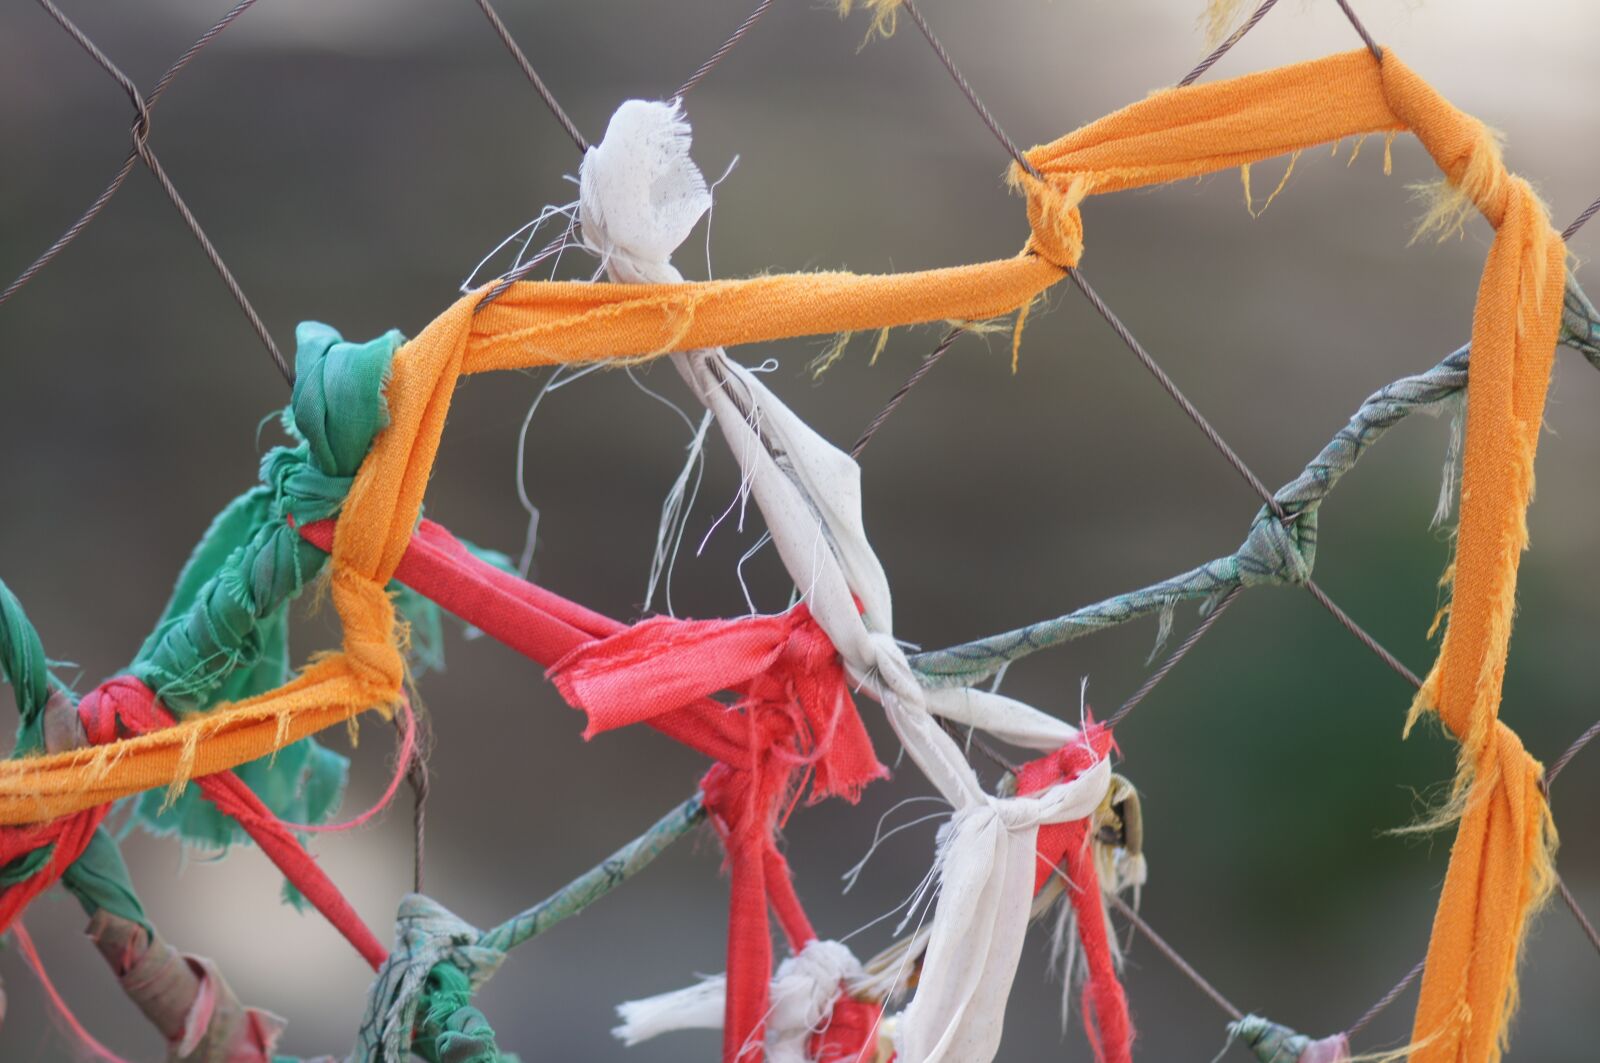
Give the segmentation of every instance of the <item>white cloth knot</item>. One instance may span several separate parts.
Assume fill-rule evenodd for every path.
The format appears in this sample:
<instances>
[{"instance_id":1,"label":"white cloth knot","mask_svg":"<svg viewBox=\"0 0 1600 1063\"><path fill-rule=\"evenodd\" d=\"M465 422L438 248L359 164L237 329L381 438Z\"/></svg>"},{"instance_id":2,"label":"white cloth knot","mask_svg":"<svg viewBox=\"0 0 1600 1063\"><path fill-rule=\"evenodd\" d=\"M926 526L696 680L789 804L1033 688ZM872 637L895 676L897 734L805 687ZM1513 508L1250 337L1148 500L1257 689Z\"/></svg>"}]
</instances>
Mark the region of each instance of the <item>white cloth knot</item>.
<instances>
[{"instance_id":1,"label":"white cloth knot","mask_svg":"<svg viewBox=\"0 0 1600 1063\"><path fill-rule=\"evenodd\" d=\"M703 175L689 157L691 130L677 103L630 100L622 103L609 122L604 140L588 149L580 167L579 217L584 244L616 279L627 282L675 283L683 278L670 264L670 258L712 203Z\"/></svg>"}]
</instances>

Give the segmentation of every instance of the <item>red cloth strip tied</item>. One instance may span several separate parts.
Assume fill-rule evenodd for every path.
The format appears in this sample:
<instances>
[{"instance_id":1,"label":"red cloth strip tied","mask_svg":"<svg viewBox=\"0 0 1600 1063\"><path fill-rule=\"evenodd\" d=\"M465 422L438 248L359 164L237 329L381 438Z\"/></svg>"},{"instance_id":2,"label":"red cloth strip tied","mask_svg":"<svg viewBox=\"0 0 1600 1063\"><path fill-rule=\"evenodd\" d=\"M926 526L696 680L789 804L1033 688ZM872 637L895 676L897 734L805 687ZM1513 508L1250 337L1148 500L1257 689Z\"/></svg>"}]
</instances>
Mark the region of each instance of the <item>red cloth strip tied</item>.
<instances>
[{"instance_id":1,"label":"red cloth strip tied","mask_svg":"<svg viewBox=\"0 0 1600 1063\"><path fill-rule=\"evenodd\" d=\"M656 617L573 652L552 667L550 676L566 699L589 715L589 735L638 722L670 720L720 690L735 695L734 706L699 721L739 748L738 756L719 759L702 780L702 790L727 854L731 885L723 1059L728 1063L761 1059L772 969L769 904L796 952L815 936L794 894L787 864L774 840L810 778L810 804L832 795L855 801L865 785L888 774L876 758L849 691L844 671L833 646L802 604L782 614L705 622Z\"/></svg>"},{"instance_id":2,"label":"red cloth strip tied","mask_svg":"<svg viewBox=\"0 0 1600 1063\"><path fill-rule=\"evenodd\" d=\"M109 806L99 806L40 824L0 827L0 867L46 846L52 846L47 862L35 872L0 890L0 934L11 929L31 901L59 881L68 868L82 855L109 811Z\"/></svg>"},{"instance_id":3,"label":"red cloth strip tied","mask_svg":"<svg viewBox=\"0 0 1600 1063\"><path fill-rule=\"evenodd\" d=\"M513 650L548 668L580 646L628 630L625 624L595 612L477 558L442 525L422 519L396 569L394 578L465 622L475 626ZM726 713L726 707L706 697L691 708L647 721L649 725L717 761L739 757L743 744L727 740L713 721ZM336 522L327 520L298 527L299 535L320 549L331 552Z\"/></svg>"},{"instance_id":4,"label":"red cloth strip tied","mask_svg":"<svg viewBox=\"0 0 1600 1063\"><path fill-rule=\"evenodd\" d=\"M230 770L194 780L208 800L236 820L295 887L346 938L375 970L387 957L387 951L285 824ZM9 927L29 901L55 882L82 853L111 808L107 804L44 824L19 828L0 828L0 866L16 856L51 842L55 847L45 868L0 893L0 932ZM175 719L145 684L127 675L106 681L86 695L78 705L78 715L90 745L111 743L126 734L136 736L175 725Z\"/></svg>"},{"instance_id":5,"label":"red cloth strip tied","mask_svg":"<svg viewBox=\"0 0 1600 1063\"><path fill-rule=\"evenodd\" d=\"M718 761L702 783L725 844L760 828L762 799L762 789L798 797L791 775L801 767L816 771L811 800L837 794L854 801L863 785L888 773L877 761L856 713L834 648L807 613L797 609L781 616L698 623L668 666L672 673L641 680L635 671L613 683L588 666L573 673L595 683L586 737L634 722L644 723ZM422 519L395 573L395 579L508 647L547 667L575 662L600 651L600 644L657 625L627 644L648 660L658 631L675 628L663 641L683 638L691 623L662 618L632 628L477 558L441 524ZM768 831L762 845L728 855L734 880L729 949L750 936L761 952L749 960L750 975L738 974L740 1012L764 1016L772 950L766 929L766 909L770 904L795 953L816 937L794 892L788 866ZM813 1040L812 1055L832 1063L874 1060L882 1008L841 995L828 1024ZM787 724L758 721L708 696L727 688L747 703L755 696L778 697L780 717L802 706ZM784 742L801 735L811 739L809 754L787 749L774 766L751 754L752 741ZM324 550L331 550L335 522L321 521L298 528L303 538ZM762 1045L760 1024L736 1038L748 1053ZM793 802L781 802L769 818L774 831ZM765 768L762 785L740 777L750 767ZM714 645L720 654L713 673L701 651ZM634 694L638 683L650 683L650 703ZM823 707L814 723L804 706ZM750 992L748 983L758 977L762 988ZM600 671L611 672L622 667L613 661Z\"/></svg>"},{"instance_id":6,"label":"red cloth strip tied","mask_svg":"<svg viewBox=\"0 0 1600 1063\"><path fill-rule=\"evenodd\" d=\"M1091 839L1091 819L1043 825L1038 831L1035 893L1043 887L1058 868L1066 874L1068 899L1073 906L1087 973L1082 998L1085 1029L1098 1063L1130 1063L1134 1033L1124 990L1118 980ZM1109 729L1089 721L1075 740L1053 753L1025 764L1018 775L1018 793L1026 795L1069 780L1104 759L1115 746Z\"/></svg>"}]
</instances>

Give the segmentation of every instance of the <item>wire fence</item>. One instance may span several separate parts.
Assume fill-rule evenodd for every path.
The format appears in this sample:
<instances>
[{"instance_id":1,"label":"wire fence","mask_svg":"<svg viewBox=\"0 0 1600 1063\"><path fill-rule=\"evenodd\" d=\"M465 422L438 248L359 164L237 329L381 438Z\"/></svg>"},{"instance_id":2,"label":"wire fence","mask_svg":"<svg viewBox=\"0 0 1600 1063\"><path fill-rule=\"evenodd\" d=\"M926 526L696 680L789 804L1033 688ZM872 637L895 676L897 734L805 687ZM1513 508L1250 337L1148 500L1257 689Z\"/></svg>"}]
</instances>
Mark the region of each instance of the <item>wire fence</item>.
<instances>
[{"instance_id":1,"label":"wire fence","mask_svg":"<svg viewBox=\"0 0 1600 1063\"><path fill-rule=\"evenodd\" d=\"M1250 585L1295 583L1381 663L1415 689L1421 678L1364 628L1304 571L1286 571L1269 561L1263 577L1252 581L1237 575L1243 550L1232 558L1232 579L1203 569L1040 625L912 659L926 674L956 676L965 682L996 671L1013 659L1091 631L1170 608L1174 600L1191 599L1208 603L1202 619L1107 720L1116 726L1177 668ZM193 61L258 1L240 0L184 50L146 93L52 0L35 0L127 97L132 111L129 151L106 185L71 225L0 292L0 306L16 297L97 219L140 165L149 171L206 257L285 381L293 384L293 372L241 286L162 165L152 141L156 106ZM1253 528L1269 527L1287 542L1294 539L1327 490L1313 499L1296 493L1298 480L1274 492L1185 394L1079 269L1072 269L1070 279L1086 301L1229 466L1261 500L1264 509ZM1366 434L1335 475L1349 468L1367 444L1405 414L1466 386L1467 352L1463 347L1426 374L1404 380L1375 395L1351 423ZM914 0L899 0L898 11L906 15L1007 156L1031 172L1031 164L981 99ZM531 87L581 155L590 144L528 58L489 0L474 1ZM1245 1015L1120 897L1110 897L1117 911L1232 1021ZM867 426L850 451L857 457L943 359L963 330L959 325L943 336ZM759 24L776 0L761 0L675 92L680 98L692 93ZM1273 10L1278 0L1264 0L1209 54L1175 84L1188 87L1212 69ZM1600 367L1600 324L1580 296L1568 298L1569 320L1564 337ZM415 799L415 887L421 891L426 768L420 754L408 768ZM1354 1038L1406 991L1423 970L1421 961L1343 1031ZM479 309L560 250L565 235L506 274L486 295ZM1545 790L1600 733L1597 721L1554 758L1543 779ZM1566 884L1558 879L1557 890L1579 929L1600 953L1600 935ZM1354 31L1376 57L1383 54L1348 0L1335 0ZM1566 226L1562 237L1570 239L1600 211L1599 197ZM979 740L978 750L1008 771L1017 766ZM1279 545L1279 555L1296 555L1303 544ZM1376 402L1388 419L1378 423L1367 408Z\"/></svg>"}]
</instances>

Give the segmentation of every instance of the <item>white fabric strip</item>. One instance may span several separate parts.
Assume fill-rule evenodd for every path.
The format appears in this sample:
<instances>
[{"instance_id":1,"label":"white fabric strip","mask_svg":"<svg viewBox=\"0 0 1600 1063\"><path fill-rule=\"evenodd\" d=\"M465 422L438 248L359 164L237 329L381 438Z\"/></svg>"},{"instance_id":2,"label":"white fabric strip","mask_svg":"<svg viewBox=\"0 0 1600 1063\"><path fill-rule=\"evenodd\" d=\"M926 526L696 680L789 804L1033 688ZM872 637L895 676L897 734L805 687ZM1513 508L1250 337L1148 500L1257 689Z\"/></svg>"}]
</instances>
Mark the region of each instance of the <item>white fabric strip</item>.
<instances>
[{"instance_id":1,"label":"white fabric strip","mask_svg":"<svg viewBox=\"0 0 1600 1063\"><path fill-rule=\"evenodd\" d=\"M778 552L816 620L833 642L854 681L881 703L906 752L956 811L939 842L940 893L918 989L897 1025L901 1063L988 1063L999 1047L1005 1005L1022 947L1031 897L1038 826L1082 818L1094 812L1110 785L1110 763L1102 761L1075 780L1027 797L1001 799L985 793L961 749L934 719L936 713L1027 748L1049 751L1072 739L1076 728L1010 698L969 690L924 690L892 634L892 598L882 565L867 540L862 521L859 466L802 422L750 372L715 349L671 355L677 370L716 420L768 525ZM628 100L614 115L603 141L586 155L580 175L580 217L585 241L618 281L665 283L682 282L669 257L711 203L705 182L689 157L690 130L675 105Z\"/></svg>"}]
</instances>

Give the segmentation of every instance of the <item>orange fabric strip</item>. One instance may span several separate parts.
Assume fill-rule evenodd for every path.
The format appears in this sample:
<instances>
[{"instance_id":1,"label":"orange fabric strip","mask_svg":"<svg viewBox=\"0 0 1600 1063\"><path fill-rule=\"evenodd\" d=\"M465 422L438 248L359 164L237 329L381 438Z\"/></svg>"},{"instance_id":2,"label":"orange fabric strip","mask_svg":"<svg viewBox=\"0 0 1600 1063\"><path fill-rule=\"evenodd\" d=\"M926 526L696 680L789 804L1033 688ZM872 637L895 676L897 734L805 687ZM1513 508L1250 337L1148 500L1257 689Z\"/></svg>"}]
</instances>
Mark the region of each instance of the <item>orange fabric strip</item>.
<instances>
[{"instance_id":1,"label":"orange fabric strip","mask_svg":"<svg viewBox=\"0 0 1600 1063\"><path fill-rule=\"evenodd\" d=\"M1043 180L1013 170L1027 197L1031 253L1009 260L906 275L799 274L670 286L521 282L476 316L477 292L456 302L398 353L387 392L391 419L360 470L338 525L332 559L334 601L344 626L344 652L325 657L287 687L163 732L94 751L0 764L0 823L54 816L259 757L303 735L397 699L403 676L392 607L383 591L415 526L457 378L464 373L567 362L644 357L679 350L943 320L979 320L1021 309L1078 262L1083 240L1078 205L1085 196L1203 175L1346 137L1411 129L1450 180L1497 229L1483 275L1475 317L1453 613L1438 661L1420 697L1462 741L1464 808L1433 932L1414 1034L1420 1063L1476 1063L1496 1059L1515 993L1515 957L1529 911L1548 888L1553 831L1537 782L1541 770L1497 716L1537 439L1559 322L1565 249L1526 182L1507 173L1488 130L1450 105L1392 55L1379 62L1361 50L1210 85L1163 91L1028 154Z\"/></svg>"}]
</instances>

